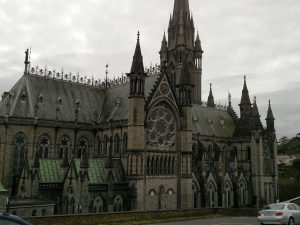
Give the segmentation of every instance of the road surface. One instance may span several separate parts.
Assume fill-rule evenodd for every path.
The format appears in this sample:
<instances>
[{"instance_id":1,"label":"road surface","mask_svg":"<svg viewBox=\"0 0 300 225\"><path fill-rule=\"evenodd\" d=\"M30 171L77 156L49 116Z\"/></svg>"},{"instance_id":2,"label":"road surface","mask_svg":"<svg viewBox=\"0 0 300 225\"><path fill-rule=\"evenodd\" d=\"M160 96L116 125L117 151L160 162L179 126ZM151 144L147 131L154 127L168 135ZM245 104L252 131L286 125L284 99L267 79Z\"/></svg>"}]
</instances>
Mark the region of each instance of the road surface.
<instances>
[{"instance_id":1,"label":"road surface","mask_svg":"<svg viewBox=\"0 0 300 225\"><path fill-rule=\"evenodd\" d=\"M155 225L257 225L259 224L256 217L224 217L220 218L204 219L195 220L191 220L175 222L162 223L158 224L152 224Z\"/></svg>"}]
</instances>

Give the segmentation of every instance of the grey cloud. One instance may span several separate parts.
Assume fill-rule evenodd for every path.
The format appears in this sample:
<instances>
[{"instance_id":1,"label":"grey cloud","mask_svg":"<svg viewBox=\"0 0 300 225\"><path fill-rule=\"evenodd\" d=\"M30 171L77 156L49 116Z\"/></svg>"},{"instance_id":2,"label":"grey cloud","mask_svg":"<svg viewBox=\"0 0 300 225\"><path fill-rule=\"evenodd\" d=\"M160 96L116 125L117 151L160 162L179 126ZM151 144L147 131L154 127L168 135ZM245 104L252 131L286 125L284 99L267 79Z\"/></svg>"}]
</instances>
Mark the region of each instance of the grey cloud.
<instances>
[{"instance_id":1,"label":"grey cloud","mask_svg":"<svg viewBox=\"0 0 300 225\"><path fill-rule=\"evenodd\" d=\"M32 46L32 65L46 65L50 68L61 69L75 73L79 72L84 75L92 75L103 78L106 62L110 65L110 77L116 76L129 71L136 40L137 29L141 31L141 42L145 65L160 62L158 53L164 29L167 29L169 17L173 6L173 0L166 1L158 0L149 1L145 0L115 0L111 1L97 0L76 1L70 0L26 0L22 1L14 0L0 0L0 25L1 29L0 44L0 91L8 90L22 74L25 48ZM190 6L193 13L196 28L198 28L204 50L203 67L203 98L207 99L209 83L212 82L216 101L225 102L229 89L237 104L241 94L243 82L243 75L246 74L249 89L252 96L257 95L259 104L263 113L267 106L267 99L271 98L274 103L274 113L277 119L278 133L292 135L297 131L296 121L300 118L297 114L300 103L296 101L300 96L298 90L300 79L300 45L298 44L300 37L299 11L300 1L296 0L212 0L208 1L200 0L190 0ZM294 99L290 105L286 103Z\"/></svg>"}]
</instances>

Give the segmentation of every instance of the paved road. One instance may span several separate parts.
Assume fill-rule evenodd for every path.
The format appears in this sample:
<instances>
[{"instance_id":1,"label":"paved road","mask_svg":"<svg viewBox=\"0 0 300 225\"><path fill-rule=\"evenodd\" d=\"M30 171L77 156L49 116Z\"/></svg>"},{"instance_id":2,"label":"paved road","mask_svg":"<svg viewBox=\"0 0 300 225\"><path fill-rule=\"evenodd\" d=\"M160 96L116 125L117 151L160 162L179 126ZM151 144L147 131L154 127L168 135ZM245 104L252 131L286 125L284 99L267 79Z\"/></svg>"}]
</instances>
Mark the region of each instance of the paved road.
<instances>
[{"instance_id":1,"label":"paved road","mask_svg":"<svg viewBox=\"0 0 300 225\"><path fill-rule=\"evenodd\" d=\"M257 218L255 217L226 217L224 218L220 218L206 219L194 220L175 222L166 223L156 224L159 225L258 225Z\"/></svg>"}]
</instances>

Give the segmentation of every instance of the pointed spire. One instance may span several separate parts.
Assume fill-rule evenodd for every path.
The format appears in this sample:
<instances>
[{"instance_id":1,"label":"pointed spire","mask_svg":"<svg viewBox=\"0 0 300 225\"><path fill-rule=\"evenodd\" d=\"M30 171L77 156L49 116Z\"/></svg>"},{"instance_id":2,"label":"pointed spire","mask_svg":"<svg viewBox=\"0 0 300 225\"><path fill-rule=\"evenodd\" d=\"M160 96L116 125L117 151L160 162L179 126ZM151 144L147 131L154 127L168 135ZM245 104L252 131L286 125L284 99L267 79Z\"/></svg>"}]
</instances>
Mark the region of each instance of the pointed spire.
<instances>
[{"instance_id":1,"label":"pointed spire","mask_svg":"<svg viewBox=\"0 0 300 225\"><path fill-rule=\"evenodd\" d=\"M168 48L168 44L166 39L165 30L164 32L163 39L162 40L160 54L165 53L167 52Z\"/></svg>"},{"instance_id":2,"label":"pointed spire","mask_svg":"<svg viewBox=\"0 0 300 225\"><path fill-rule=\"evenodd\" d=\"M257 106L256 97L254 97L252 111L252 116L255 116L258 117L256 116L260 117L259 111Z\"/></svg>"},{"instance_id":3,"label":"pointed spire","mask_svg":"<svg viewBox=\"0 0 300 225\"><path fill-rule=\"evenodd\" d=\"M195 50L196 54L198 55L195 57L202 57L203 49L202 51L201 41L199 35L199 31L197 31L197 34L195 44ZM197 54L197 53L201 53L199 54Z\"/></svg>"},{"instance_id":4,"label":"pointed spire","mask_svg":"<svg viewBox=\"0 0 300 225\"><path fill-rule=\"evenodd\" d=\"M269 105L268 109L267 116L266 120L275 120L272 110L271 106L271 102L269 99Z\"/></svg>"},{"instance_id":5,"label":"pointed spire","mask_svg":"<svg viewBox=\"0 0 300 225\"><path fill-rule=\"evenodd\" d=\"M183 16L183 12L182 11L180 12L179 23L178 34L177 45L185 45L185 28Z\"/></svg>"},{"instance_id":6,"label":"pointed spire","mask_svg":"<svg viewBox=\"0 0 300 225\"><path fill-rule=\"evenodd\" d=\"M82 155L80 163L80 168L84 168L82 169L87 168L89 167L89 165L88 158L86 149L84 149L82 153Z\"/></svg>"},{"instance_id":7,"label":"pointed spire","mask_svg":"<svg viewBox=\"0 0 300 225\"><path fill-rule=\"evenodd\" d=\"M36 168L40 167L39 156L39 152L37 151L36 150L35 154L33 167L37 167Z\"/></svg>"},{"instance_id":8,"label":"pointed spire","mask_svg":"<svg viewBox=\"0 0 300 225\"><path fill-rule=\"evenodd\" d=\"M140 42L140 32L138 32L137 37L137 42L132 64L131 68L131 72L126 74L130 80L130 97L136 96L140 97L144 97L145 83L145 78L147 74L146 74L144 70L143 59L141 51Z\"/></svg>"},{"instance_id":9,"label":"pointed spire","mask_svg":"<svg viewBox=\"0 0 300 225\"><path fill-rule=\"evenodd\" d=\"M189 0L175 0L174 5L173 16L177 17L176 16L182 11L185 14L189 14Z\"/></svg>"},{"instance_id":10,"label":"pointed spire","mask_svg":"<svg viewBox=\"0 0 300 225\"><path fill-rule=\"evenodd\" d=\"M214 99L212 91L212 85L210 82L210 90L207 103L207 107L215 107Z\"/></svg>"},{"instance_id":11,"label":"pointed spire","mask_svg":"<svg viewBox=\"0 0 300 225\"><path fill-rule=\"evenodd\" d=\"M144 74L144 70L143 59L141 51L140 42L140 33L138 30L137 38L137 42L135 52L133 58L132 66L131 69L131 73L140 74Z\"/></svg>"},{"instance_id":12,"label":"pointed spire","mask_svg":"<svg viewBox=\"0 0 300 225\"><path fill-rule=\"evenodd\" d=\"M244 83L242 93L241 104L240 102L241 106L243 104L251 104L250 98L249 96L249 92L247 87L246 76L244 76Z\"/></svg>"},{"instance_id":13,"label":"pointed spire","mask_svg":"<svg viewBox=\"0 0 300 225\"><path fill-rule=\"evenodd\" d=\"M267 115L266 121L267 125L267 130L270 134L271 133L275 132L275 123L274 125L275 118L274 118L271 106L271 102L269 99L269 105Z\"/></svg>"}]
</instances>

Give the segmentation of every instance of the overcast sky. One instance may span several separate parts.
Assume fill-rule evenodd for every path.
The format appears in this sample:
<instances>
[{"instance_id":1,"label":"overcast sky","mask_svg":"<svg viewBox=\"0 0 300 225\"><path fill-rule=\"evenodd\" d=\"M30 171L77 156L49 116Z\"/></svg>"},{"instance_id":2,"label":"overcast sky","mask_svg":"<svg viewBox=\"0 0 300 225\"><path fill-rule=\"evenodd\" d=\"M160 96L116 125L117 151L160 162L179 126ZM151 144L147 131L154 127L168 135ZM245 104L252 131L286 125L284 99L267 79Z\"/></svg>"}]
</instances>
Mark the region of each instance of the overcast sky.
<instances>
[{"instance_id":1,"label":"overcast sky","mask_svg":"<svg viewBox=\"0 0 300 225\"><path fill-rule=\"evenodd\" d=\"M21 77L24 69L24 50L31 45L32 51L31 60L33 65L47 66L54 69L59 69L63 67L66 72L78 73L103 79L106 63L109 63L110 77L118 76L129 71L136 42L136 34L139 29L141 33L141 44L145 65L159 63L159 51L164 29L167 29L169 17L175 0L19 0L0 0L0 92L10 89L15 82ZM225 104L229 90L232 95L237 112L243 84L243 74L247 75L248 88L252 99L256 96L263 123L267 112L268 99L271 99L273 112L276 119L277 137L285 135L291 137L300 132L300 0L190 0L190 7L193 14L196 28L198 28L204 51L203 60L203 97L207 100L209 83L213 82L213 90L216 101Z\"/></svg>"}]
</instances>

